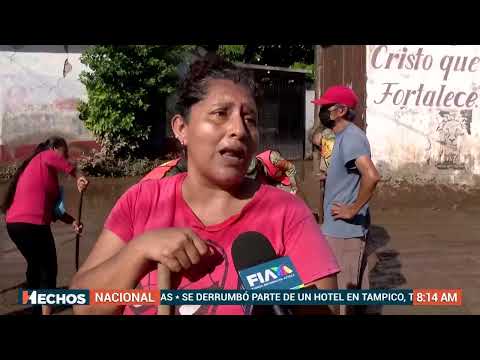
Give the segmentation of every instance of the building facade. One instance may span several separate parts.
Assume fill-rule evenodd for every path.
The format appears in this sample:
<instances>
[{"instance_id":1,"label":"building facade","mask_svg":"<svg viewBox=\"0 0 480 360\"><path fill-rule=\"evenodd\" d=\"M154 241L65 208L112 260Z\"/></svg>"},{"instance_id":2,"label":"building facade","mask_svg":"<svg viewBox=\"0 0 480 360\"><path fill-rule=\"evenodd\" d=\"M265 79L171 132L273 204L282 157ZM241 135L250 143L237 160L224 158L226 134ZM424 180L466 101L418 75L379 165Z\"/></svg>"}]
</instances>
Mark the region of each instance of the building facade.
<instances>
[{"instance_id":1,"label":"building facade","mask_svg":"<svg viewBox=\"0 0 480 360\"><path fill-rule=\"evenodd\" d=\"M361 101L358 112L357 125L365 129L371 145L373 158L384 179L403 180L416 183L429 182L465 184L470 185L478 184L480 173L480 118L478 94L480 87L480 46L418 45L369 45L365 46L330 46L322 48L319 62L320 92L336 83L352 86L359 95Z\"/></svg>"},{"instance_id":2,"label":"building facade","mask_svg":"<svg viewBox=\"0 0 480 360\"><path fill-rule=\"evenodd\" d=\"M65 137L70 144L72 155L87 151L96 146L93 137L78 118L77 104L81 100L87 100L86 89L79 80L79 73L87 68L80 62L80 56L87 46L83 45L0 45L0 162L8 162L21 159L31 152L35 145L54 134ZM255 65L241 64L253 72L261 91L259 132L260 136L260 149L277 149L290 159L303 159L305 152L305 119L307 115L305 109L306 71ZM163 146L165 137L169 135L168 128L168 120L152 125L152 146Z\"/></svg>"},{"instance_id":3,"label":"building facade","mask_svg":"<svg viewBox=\"0 0 480 360\"><path fill-rule=\"evenodd\" d=\"M0 161L6 162L21 158L30 152L34 146L52 134L64 136L71 144L72 152L75 153L94 146L93 138L78 118L78 113L76 109L78 101L86 99L86 90L77 78L84 67L80 62L80 56L86 47L81 45L0 45Z\"/></svg>"}]
</instances>

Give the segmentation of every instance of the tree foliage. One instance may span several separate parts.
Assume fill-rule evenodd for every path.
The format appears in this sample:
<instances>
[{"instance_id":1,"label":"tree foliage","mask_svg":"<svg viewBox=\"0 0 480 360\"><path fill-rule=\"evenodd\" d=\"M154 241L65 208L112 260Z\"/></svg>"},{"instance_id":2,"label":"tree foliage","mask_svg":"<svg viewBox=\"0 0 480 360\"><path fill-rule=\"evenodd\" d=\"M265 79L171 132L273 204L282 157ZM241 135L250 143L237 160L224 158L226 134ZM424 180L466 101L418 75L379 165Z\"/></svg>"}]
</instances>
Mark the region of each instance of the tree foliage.
<instances>
[{"instance_id":1,"label":"tree foliage","mask_svg":"<svg viewBox=\"0 0 480 360\"><path fill-rule=\"evenodd\" d=\"M79 106L80 119L84 121L85 125L112 155L124 157L133 153L148 139L153 121L165 121L165 98L174 91L177 80L177 67L184 58L186 52L192 50L194 46L144 45L128 45L124 46L106 45L89 47L82 55L81 59L82 63L88 66L88 70L81 73L80 80L86 87L89 102L82 102Z\"/></svg>"},{"instance_id":2,"label":"tree foliage","mask_svg":"<svg viewBox=\"0 0 480 360\"><path fill-rule=\"evenodd\" d=\"M246 45L219 45L217 51L218 54L233 62L244 62L244 54L246 49Z\"/></svg>"},{"instance_id":3,"label":"tree foliage","mask_svg":"<svg viewBox=\"0 0 480 360\"><path fill-rule=\"evenodd\" d=\"M264 65L283 67L290 67L297 63L301 63L309 65L314 63L314 45L308 44L292 44L286 43L284 44L275 44L263 45L259 44L239 45L202 45L208 50L215 51L232 61Z\"/></svg>"},{"instance_id":4,"label":"tree foliage","mask_svg":"<svg viewBox=\"0 0 480 360\"><path fill-rule=\"evenodd\" d=\"M266 45L251 44L247 45L126 45L123 46L109 45L92 46L83 53L81 60L89 69L81 73L80 80L87 89L88 101L79 103L80 118L103 146L105 155L119 158L136 157L137 153L147 141L151 133L151 127L154 122L166 122L165 98L175 90L178 74L184 71L190 55L197 54L200 48L217 52L231 61L276 66L313 69L313 59L314 49L313 45L297 44L288 44Z\"/></svg>"}]
</instances>

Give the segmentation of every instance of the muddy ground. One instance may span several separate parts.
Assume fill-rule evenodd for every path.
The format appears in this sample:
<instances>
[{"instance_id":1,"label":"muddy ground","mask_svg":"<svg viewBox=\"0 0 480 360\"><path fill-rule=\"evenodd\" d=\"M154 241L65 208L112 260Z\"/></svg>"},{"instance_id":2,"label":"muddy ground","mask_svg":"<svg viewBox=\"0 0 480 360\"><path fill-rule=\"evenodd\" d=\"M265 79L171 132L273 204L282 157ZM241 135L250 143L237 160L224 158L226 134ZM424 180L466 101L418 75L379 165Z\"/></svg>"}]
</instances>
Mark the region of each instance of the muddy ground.
<instances>
[{"instance_id":1,"label":"muddy ground","mask_svg":"<svg viewBox=\"0 0 480 360\"><path fill-rule=\"evenodd\" d=\"M480 200L480 189L434 185L413 186L406 184L385 184L381 183L372 204L372 241L370 245L369 276L372 288L463 288L463 307L431 307L387 306L368 309L371 313L392 314L480 314ZM106 216L116 200L128 187L136 182L138 178L98 179L92 179L88 193L84 200L83 221L85 225L85 233L81 240L80 262L86 257L101 229ZM26 266L24 260L7 235L3 216L0 225L0 314L10 314L15 315L28 314L28 309L17 304L18 289L24 281ZM62 224L53 224L53 230L56 241L59 268L58 287L67 286L74 273L74 253L75 237L70 227ZM320 210L321 188L318 177L311 175L311 163L307 162L298 167L303 196L312 209ZM71 181L66 183L66 199L69 212L76 215L79 196ZM57 314L70 314L72 309L58 309ZM5 191L5 184L0 184L0 192Z\"/></svg>"}]
</instances>

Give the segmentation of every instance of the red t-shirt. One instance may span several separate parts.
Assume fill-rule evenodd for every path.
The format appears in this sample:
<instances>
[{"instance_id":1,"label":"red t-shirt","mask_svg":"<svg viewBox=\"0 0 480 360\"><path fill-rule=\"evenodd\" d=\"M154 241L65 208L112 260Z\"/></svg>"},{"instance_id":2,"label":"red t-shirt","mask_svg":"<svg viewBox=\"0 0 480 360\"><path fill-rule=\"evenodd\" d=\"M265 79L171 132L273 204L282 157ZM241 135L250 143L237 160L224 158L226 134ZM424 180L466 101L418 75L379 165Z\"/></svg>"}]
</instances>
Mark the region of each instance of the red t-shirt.
<instances>
[{"instance_id":1,"label":"red t-shirt","mask_svg":"<svg viewBox=\"0 0 480 360\"><path fill-rule=\"evenodd\" d=\"M6 223L27 223L43 225L47 225L51 223L55 203L59 197L58 171L60 171L75 176L75 167L54 150L46 150L35 156L29 163L18 180L14 197L12 204L6 214Z\"/></svg>"},{"instance_id":2,"label":"red t-shirt","mask_svg":"<svg viewBox=\"0 0 480 360\"><path fill-rule=\"evenodd\" d=\"M193 267L186 273L180 273L172 289L240 289L240 281L233 264L231 253L232 243L242 232L255 231L262 233L270 241L278 256L290 256L304 284L338 272L339 268L334 256L307 206L299 199L292 195L268 185L262 185L248 204L237 214L216 225L205 226L197 217L184 200L182 194L182 184L187 175L184 173L158 180L147 180L133 186L120 198L112 210L106 221L105 227L127 242L149 230L172 227L188 227L215 249L219 257L203 258L201 263ZM175 314L221 314L242 315L246 313L242 306L230 305L217 305L203 306L176 306ZM124 314L136 314L155 315L157 310L155 306L127 306ZM143 278L138 287L142 289L157 289L157 272L153 271ZM204 262L216 261L210 264Z\"/></svg>"}]
</instances>

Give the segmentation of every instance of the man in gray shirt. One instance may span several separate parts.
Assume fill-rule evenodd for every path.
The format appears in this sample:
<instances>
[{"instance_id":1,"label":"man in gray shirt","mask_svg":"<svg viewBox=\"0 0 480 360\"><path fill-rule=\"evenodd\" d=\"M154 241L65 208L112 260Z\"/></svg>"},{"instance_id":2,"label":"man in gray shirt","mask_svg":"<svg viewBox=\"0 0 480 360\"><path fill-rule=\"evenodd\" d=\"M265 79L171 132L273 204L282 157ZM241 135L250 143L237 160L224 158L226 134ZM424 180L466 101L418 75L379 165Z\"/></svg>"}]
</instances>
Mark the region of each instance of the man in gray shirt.
<instances>
[{"instance_id":1,"label":"man in gray shirt","mask_svg":"<svg viewBox=\"0 0 480 360\"><path fill-rule=\"evenodd\" d=\"M359 100L351 88L341 86L332 86L319 98L312 102L321 106L319 117L324 126L333 130L335 134L335 142L330 165L327 172L324 196L324 221L322 229L340 265L341 272L338 276L338 284L340 289L353 289L368 288L368 276L364 274L367 264L365 249L370 221L368 203L380 178L379 174L371 160L370 146L365 133L352 122L355 116L353 111ZM348 314L353 312L353 308L347 308L341 305L341 314Z\"/></svg>"}]
</instances>

